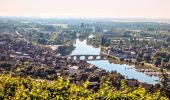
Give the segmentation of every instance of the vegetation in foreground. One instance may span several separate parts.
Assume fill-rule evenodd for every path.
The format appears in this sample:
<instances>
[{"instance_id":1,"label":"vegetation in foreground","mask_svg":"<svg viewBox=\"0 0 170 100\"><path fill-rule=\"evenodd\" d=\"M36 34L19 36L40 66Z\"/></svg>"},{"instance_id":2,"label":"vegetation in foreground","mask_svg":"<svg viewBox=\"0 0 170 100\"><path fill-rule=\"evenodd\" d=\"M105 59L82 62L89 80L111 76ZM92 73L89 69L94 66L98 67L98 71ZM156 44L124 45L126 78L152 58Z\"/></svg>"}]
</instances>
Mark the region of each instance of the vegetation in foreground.
<instances>
[{"instance_id":1,"label":"vegetation in foreground","mask_svg":"<svg viewBox=\"0 0 170 100\"><path fill-rule=\"evenodd\" d=\"M30 78L12 77L9 75L1 75L0 78L0 100L26 100L70 100L74 99L79 100L93 100L97 99L102 100L148 100L169 100L169 99L161 95L161 92L159 91L152 93L140 87L132 89L132 88L127 87L123 81L122 81L121 85L121 89L119 89L119 90L114 87L109 85L110 83L108 82L102 83L99 90L96 92L92 90L89 90L88 87L89 83L88 82L84 83L85 84L81 86L77 86L74 84L70 84L68 80L65 81L61 78L57 79L56 81L36 80Z\"/></svg>"}]
</instances>

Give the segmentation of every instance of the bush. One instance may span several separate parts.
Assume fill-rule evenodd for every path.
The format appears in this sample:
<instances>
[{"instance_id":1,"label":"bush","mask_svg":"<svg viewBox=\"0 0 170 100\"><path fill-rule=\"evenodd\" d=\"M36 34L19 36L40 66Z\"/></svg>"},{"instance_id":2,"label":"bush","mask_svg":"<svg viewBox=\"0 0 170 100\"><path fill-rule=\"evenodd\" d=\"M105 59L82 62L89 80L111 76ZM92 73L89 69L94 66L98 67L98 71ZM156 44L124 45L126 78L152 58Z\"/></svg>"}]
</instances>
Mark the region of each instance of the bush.
<instances>
[{"instance_id":1,"label":"bush","mask_svg":"<svg viewBox=\"0 0 170 100\"><path fill-rule=\"evenodd\" d=\"M119 89L119 90L114 87L109 85L110 83L106 81L105 83L101 84L100 89L96 92L92 91L94 90L87 89L89 82L84 83L82 86L77 86L74 84L69 84L71 83L67 80L65 81L61 78L60 78L55 81L37 80L29 78L13 77L6 75L0 75L0 100L8 99L9 100L27 100L25 99L32 100L37 100L35 99L42 100L59 100L57 99L64 100L74 100L72 99L81 100L96 100L100 99L105 100L137 100L141 99L146 100L168 100L168 98L162 96L159 91L152 93L149 92L143 88L139 87L134 89L132 89L126 86L125 82L121 82L121 89Z\"/></svg>"}]
</instances>

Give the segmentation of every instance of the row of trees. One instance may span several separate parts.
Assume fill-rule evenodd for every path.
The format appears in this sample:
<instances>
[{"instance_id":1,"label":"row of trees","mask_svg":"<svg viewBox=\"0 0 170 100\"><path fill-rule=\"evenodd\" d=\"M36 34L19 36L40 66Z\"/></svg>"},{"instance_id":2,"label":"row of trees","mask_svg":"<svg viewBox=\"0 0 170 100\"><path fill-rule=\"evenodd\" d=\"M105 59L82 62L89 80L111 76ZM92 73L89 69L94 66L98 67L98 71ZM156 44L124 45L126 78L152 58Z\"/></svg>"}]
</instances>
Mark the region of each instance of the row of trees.
<instances>
[{"instance_id":1,"label":"row of trees","mask_svg":"<svg viewBox=\"0 0 170 100\"><path fill-rule=\"evenodd\" d=\"M159 66L165 68L170 69L170 52L167 50L161 50L163 51L159 51L154 54L153 59L155 66Z\"/></svg>"},{"instance_id":2,"label":"row of trees","mask_svg":"<svg viewBox=\"0 0 170 100\"><path fill-rule=\"evenodd\" d=\"M160 91L157 91L153 93L148 92L148 91L141 87L138 87L133 89L129 87L122 81L121 84L121 88L119 89L109 85L110 83L107 81L101 84L100 89L96 92L92 90L88 89L89 83L90 82L86 82L81 86L77 86L74 84L72 84L67 80L64 81L61 77L55 81L38 80L34 80L30 78L12 77L8 75L0 75L0 99L2 100L6 99L11 100L57 100L74 100L72 99L79 100L99 100L97 99L104 100L168 100L168 98L164 96L162 96Z\"/></svg>"},{"instance_id":3,"label":"row of trees","mask_svg":"<svg viewBox=\"0 0 170 100\"><path fill-rule=\"evenodd\" d=\"M29 76L33 78L39 78L43 79L54 80L58 77L57 75L56 68L58 67L42 67L34 65L28 64L19 65L13 66L11 64L3 63L1 64L0 65L0 72L3 73L8 73L12 75L13 76L20 76L24 77L25 76Z\"/></svg>"}]
</instances>

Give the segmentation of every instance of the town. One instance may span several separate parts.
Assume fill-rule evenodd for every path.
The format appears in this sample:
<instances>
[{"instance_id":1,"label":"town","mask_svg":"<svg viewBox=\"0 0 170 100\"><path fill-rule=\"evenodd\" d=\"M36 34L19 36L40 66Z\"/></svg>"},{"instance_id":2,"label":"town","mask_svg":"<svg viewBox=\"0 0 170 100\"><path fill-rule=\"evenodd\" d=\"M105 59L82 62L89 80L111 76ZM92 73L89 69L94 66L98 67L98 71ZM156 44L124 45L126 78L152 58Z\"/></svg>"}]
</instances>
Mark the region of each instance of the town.
<instances>
[{"instance_id":1,"label":"town","mask_svg":"<svg viewBox=\"0 0 170 100\"><path fill-rule=\"evenodd\" d=\"M88 87L89 89L93 89L94 91L98 91L101 83L107 80L112 82L115 87L119 88L122 80L126 80L126 84L130 87L136 87L141 86L151 91L155 91L158 84L150 84L146 82L142 82L134 78L129 78L125 75L121 75L120 73L115 70L109 71L90 63L84 59L69 59L67 56L71 54L76 48L73 43L78 39L82 41L87 40L87 44L94 47L102 49L100 55L105 55L109 61L114 62L120 63L130 64L134 65L137 72L146 72L147 75L160 77L161 75L160 69L163 69L170 76L169 68L170 70L170 45L169 24L161 23L118 23L102 22L94 21L88 22L84 20L76 20L75 23L70 23L66 21L58 20L53 20L52 22L48 20L39 21L38 19L31 19L29 20L25 19L21 20L15 19L11 20L10 18L2 18L0 21L0 74L9 74L12 76L18 76L25 77L29 76L34 79L46 79L52 81L61 77L65 80L69 80L72 84L81 85L88 80L90 83ZM110 23L111 25L107 24ZM152 27L159 27L155 28Z\"/></svg>"}]
</instances>

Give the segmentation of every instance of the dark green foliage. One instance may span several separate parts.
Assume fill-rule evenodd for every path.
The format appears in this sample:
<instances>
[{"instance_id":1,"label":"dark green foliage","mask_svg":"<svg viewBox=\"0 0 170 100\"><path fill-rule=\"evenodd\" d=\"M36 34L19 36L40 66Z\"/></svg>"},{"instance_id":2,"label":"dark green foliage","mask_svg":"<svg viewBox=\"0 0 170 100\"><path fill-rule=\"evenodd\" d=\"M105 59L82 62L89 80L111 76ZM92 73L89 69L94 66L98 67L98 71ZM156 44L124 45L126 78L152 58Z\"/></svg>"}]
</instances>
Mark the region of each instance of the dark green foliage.
<instances>
[{"instance_id":1,"label":"dark green foliage","mask_svg":"<svg viewBox=\"0 0 170 100\"><path fill-rule=\"evenodd\" d=\"M85 82L85 80L86 82L88 78L88 74L83 73L82 75L81 73L80 80L81 80Z\"/></svg>"},{"instance_id":2,"label":"dark green foliage","mask_svg":"<svg viewBox=\"0 0 170 100\"><path fill-rule=\"evenodd\" d=\"M111 41L108 37L104 36L102 37L101 38L101 45L107 47L110 45Z\"/></svg>"},{"instance_id":3,"label":"dark green foliage","mask_svg":"<svg viewBox=\"0 0 170 100\"><path fill-rule=\"evenodd\" d=\"M160 64L161 66L161 58L159 57L157 57L154 61L155 66L158 67Z\"/></svg>"},{"instance_id":4,"label":"dark green foliage","mask_svg":"<svg viewBox=\"0 0 170 100\"><path fill-rule=\"evenodd\" d=\"M167 42L170 42L170 36L168 39L167 37Z\"/></svg>"},{"instance_id":5,"label":"dark green foliage","mask_svg":"<svg viewBox=\"0 0 170 100\"><path fill-rule=\"evenodd\" d=\"M159 51L155 53L153 59L154 59L154 64L155 64L155 66L159 66L163 68L169 68L169 63L170 63L170 60L169 60L170 59L170 51L168 49L165 49L166 50ZM160 65L161 65L161 66Z\"/></svg>"},{"instance_id":6,"label":"dark green foliage","mask_svg":"<svg viewBox=\"0 0 170 100\"><path fill-rule=\"evenodd\" d=\"M63 55L67 55L71 53L74 49L75 47L72 45L63 45L58 47L58 52Z\"/></svg>"},{"instance_id":7,"label":"dark green foliage","mask_svg":"<svg viewBox=\"0 0 170 100\"><path fill-rule=\"evenodd\" d=\"M161 85L161 92L162 90L161 94L170 98L170 79L167 73L164 72L162 68L161 70L161 74L162 72L160 81Z\"/></svg>"},{"instance_id":8,"label":"dark green foliage","mask_svg":"<svg viewBox=\"0 0 170 100\"><path fill-rule=\"evenodd\" d=\"M56 79L57 77L56 69L53 67L42 67L33 65L28 62L24 62L26 63L23 65L13 66L9 64L5 63L0 64L0 72L11 73L11 75L16 76L23 76L21 77L27 76L31 76L33 78L38 78L52 80Z\"/></svg>"}]
</instances>

